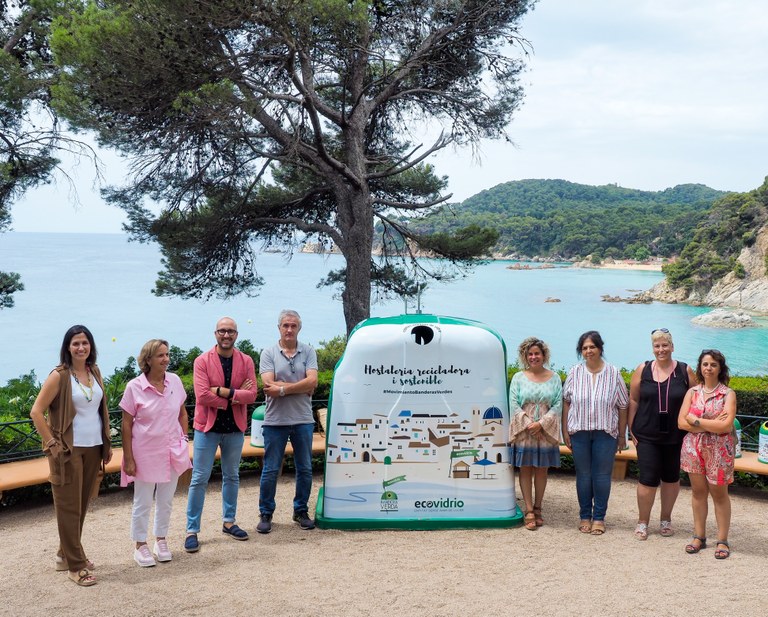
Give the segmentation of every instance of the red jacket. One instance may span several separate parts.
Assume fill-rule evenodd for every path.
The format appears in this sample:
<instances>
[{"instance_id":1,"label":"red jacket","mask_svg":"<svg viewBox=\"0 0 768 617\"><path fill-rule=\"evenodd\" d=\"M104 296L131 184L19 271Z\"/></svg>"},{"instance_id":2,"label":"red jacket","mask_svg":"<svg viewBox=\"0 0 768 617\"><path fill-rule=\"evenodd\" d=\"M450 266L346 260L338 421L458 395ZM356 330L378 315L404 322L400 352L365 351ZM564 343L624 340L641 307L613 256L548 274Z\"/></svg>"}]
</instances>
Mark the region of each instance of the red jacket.
<instances>
[{"instance_id":1,"label":"red jacket","mask_svg":"<svg viewBox=\"0 0 768 617\"><path fill-rule=\"evenodd\" d=\"M228 400L211 392L210 387L225 386L223 372L216 345L210 350L200 355L194 360L194 388L196 399L196 404L193 425L194 429L207 432L213 427L219 409L226 409L228 405ZM235 349L234 351L231 384L236 390L234 397L238 402L232 405L234 419L239 429L244 432L247 428L247 406L255 401L257 394L257 384L254 363L251 357ZM250 389L240 389L239 386L248 379L252 380L252 385Z\"/></svg>"}]
</instances>

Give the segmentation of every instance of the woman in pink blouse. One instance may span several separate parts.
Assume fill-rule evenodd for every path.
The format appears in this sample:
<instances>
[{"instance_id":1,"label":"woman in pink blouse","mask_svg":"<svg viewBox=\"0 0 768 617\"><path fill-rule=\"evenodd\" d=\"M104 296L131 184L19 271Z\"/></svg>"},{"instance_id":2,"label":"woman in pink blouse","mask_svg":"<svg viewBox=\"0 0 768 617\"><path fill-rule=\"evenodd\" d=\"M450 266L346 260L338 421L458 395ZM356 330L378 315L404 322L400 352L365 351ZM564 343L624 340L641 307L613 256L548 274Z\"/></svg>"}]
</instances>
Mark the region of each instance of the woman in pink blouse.
<instances>
[{"instance_id":1,"label":"woman in pink blouse","mask_svg":"<svg viewBox=\"0 0 768 617\"><path fill-rule=\"evenodd\" d=\"M731 553L728 538L731 515L731 506L727 487L733 480L736 436L733 429L736 412L736 393L728 387L729 371L723 354L716 349L702 350L698 360L696 374L699 384L689 390L684 399L678 417L678 428L689 432L684 437L681 454L681 469L688 472L692 490L692 504L694 524L694 535L692 540L684 549L691 555L706 547L706 522L708 510L708 496L712 497L718 529L718 537L715 554L716 559L727 559Z\"/></svg>"},{"instance_id":2,"label":"woman in pink blouse","mask_svg":"<svg viewBox=\"0 0 768 617\"><path fill-rule=\"evenodd\" d=\"M579 532L601 535L605 532L605 519L611 486L611 477L615 453L626 446L625 434L627 419L628 397L626 385L618 369L603 360L604 343L598 331L588 331L580 336L577 346L577 355L584 360L570 369L563 390L563 418L562 422L565 444L572 449L576 473L576 487L580 510Z\"/></svg>"},{"instance_id":3,"label":"woman in pink blouse","mask_svg":"<svg viewBox=\"0 0 768 617\"><path fill-rule=\"evenodd\" d=\"M168 341L153 339L142 346L138 361L142 374L127 384L120 406L123 411L122 425L124 454L121 481L122 487L134 481L134 494L131 529L131 536L135 544L134 559L140 567L156 566L155 558L162 562L172 561L172 554L167 546L166 536L170 522L172 501L179 475L191 467L187 443L188 418L185 407L186 395L181 380L174 374L166 372L170 360ZM153 497L155 501L154 533L155 539L153 555L147 544L147 532Z\"/></svg>"}]
</instances>

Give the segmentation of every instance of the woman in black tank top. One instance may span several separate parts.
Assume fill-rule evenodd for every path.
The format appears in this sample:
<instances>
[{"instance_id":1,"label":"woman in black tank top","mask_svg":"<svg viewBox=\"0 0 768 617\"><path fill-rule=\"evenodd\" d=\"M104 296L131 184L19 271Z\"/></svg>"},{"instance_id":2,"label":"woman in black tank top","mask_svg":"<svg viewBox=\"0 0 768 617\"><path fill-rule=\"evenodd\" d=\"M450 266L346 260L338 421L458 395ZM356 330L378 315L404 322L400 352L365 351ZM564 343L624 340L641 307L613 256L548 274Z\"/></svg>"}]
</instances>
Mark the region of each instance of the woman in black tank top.
<instances>
[{"instance_id":1,"label":"woman in black tank top","mask_svg":"<svg viewBox=\"0 0 768 617\"><path fill-rule=\"evenodd\" d=\"M649 520L657 489L661 485L661 506L660 535L672 536L671 514L679 492L680 450L685 433L677 427L677 418L681 404L690 386L696 383L695 375L687 365L672 358L674 347L671 335L665 328L652 331L651 338L655 360L641 363L633 374L630 387L629 422L630 433L637 452L640 475L637 490L639 516L634 536L641 541L647 539Z\"/></svg>"}]
</instances>

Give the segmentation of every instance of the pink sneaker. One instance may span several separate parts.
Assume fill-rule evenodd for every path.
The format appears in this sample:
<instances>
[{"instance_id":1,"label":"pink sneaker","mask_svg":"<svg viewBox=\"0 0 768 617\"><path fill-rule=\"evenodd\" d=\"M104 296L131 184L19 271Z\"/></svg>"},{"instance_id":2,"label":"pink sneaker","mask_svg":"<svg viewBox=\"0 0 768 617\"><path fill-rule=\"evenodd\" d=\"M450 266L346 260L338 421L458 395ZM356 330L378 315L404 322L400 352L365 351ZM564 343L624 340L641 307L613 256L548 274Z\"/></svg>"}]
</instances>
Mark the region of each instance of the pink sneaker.
<instances>
[{"instance_id":1,"label":"pink sneaker","mask_svg":"<svg viewBox=\"0 0 768 617\"><path fill-rule=\"evenodd\" d=\"M158 562L168 562L172 560L172 554L168 547L166 539L157 539L154 545L153 551Z\"/></svg>"},{"instance_id":2,"label":"pink sneaker","mask_svg":"<svg viewBox=\"0 0 768 617\"><path fill-rule=\"evenodd\" d=\"M150 552L149 548L147 544L142 544L139 548L135 549L134 554L134 559L139 566L144 567L151 567L156 565L156 561Z\"/></svg>"}]
</instances>

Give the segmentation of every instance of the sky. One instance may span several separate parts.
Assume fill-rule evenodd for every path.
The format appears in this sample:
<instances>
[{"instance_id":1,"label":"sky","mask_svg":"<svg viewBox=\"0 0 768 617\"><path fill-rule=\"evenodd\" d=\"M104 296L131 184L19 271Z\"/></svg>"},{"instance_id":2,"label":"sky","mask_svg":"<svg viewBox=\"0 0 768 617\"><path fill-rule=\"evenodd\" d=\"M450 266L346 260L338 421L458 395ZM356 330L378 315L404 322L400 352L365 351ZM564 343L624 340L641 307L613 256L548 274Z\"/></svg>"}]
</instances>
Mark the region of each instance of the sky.
<instances>
[{"instance_id":1,"label":"sky","mask_svg":"<svg viewBox=\"0 0 768 617\"><path fill-rule=\"evenodd\" d=\"M522 81L526 99L507 130L511 141L485 141L476 149L445 150L430 159L439 174L449 176L450 201L459 201L507 181L535 178L557 178L590 185L616 184L633 189L658 190L685 183L702 183L719 190L746 191L759 187L768 173L768 6L764 0L541 0L522 22L521 33L533 46ZM53 184L30 192L12 208L14 231L119 233L125 217L119 209L102 203L97 181L88 164L64 164L71 181L60 176ZM113 152L101 152L106 182L119 183L127 174L127 165Z\"/></svg>"}]
</instances>

